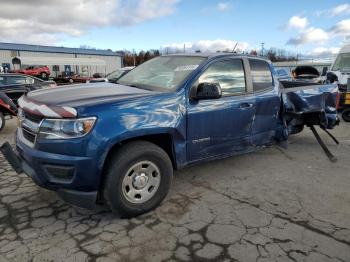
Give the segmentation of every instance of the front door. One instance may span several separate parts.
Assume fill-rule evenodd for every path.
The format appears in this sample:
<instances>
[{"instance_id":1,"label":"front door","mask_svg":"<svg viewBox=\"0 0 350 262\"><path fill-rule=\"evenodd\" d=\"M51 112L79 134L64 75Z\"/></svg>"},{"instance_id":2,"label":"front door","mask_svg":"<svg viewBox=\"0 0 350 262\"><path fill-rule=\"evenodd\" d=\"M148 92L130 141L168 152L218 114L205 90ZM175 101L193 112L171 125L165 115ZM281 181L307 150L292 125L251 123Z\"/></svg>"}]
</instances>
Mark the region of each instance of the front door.
<instances>
[{"instance_id":1,"label":"front door","mask_svg":"<svg viewBox=\"0 0 350 262\"><path fill-rule=\"evenodd\" d=\"M250 139L252 122L253 122L255 107L255 101L254 96L246 93L246 82L243 63L242 59L232 58L214 62L210 64L207 68L199 77L193 85L194 87L203 82L214 83L219 83L222 90L222 97L218 99L191 101L188 102L187 141L187 157L189 162L192 162L207 158L213 158L247 150L251 144Z\"/></svg>"}]
</instances>

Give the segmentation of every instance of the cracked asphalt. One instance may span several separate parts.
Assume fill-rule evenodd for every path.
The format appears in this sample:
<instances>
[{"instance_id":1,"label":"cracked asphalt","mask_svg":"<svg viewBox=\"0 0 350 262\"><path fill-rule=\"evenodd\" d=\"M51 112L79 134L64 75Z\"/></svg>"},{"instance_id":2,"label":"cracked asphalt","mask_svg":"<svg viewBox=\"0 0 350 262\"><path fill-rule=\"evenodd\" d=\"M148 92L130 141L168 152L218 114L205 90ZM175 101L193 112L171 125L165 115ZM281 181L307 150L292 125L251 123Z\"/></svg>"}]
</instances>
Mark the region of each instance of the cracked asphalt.
<instances>
[{"instance_id":1,"label":"cracked asphalt","mask_svg":"<svg viewBox=\"0 0 350 262\"><path fill-rule=\"evenodd\" d=\"M158 209L153 212L129 220L116 218L108 210L98 209L91 211L75 208L61 201L54 193L38 187L23 174L17 175L9 166L0 154L0 261L185 261L335 261L350 261L350 124L343 122L332 132L342 143L337 147L323 132L321 135L331 150L338 158L337 163L331 163L326 157L309 130L290 138L288 149L274 147L263 149L257 152L187 168L176 173L170 194ZM7 139L12 140L16 122L12 119L0 135L0 143Z\"/></svg>"}]
</instances>

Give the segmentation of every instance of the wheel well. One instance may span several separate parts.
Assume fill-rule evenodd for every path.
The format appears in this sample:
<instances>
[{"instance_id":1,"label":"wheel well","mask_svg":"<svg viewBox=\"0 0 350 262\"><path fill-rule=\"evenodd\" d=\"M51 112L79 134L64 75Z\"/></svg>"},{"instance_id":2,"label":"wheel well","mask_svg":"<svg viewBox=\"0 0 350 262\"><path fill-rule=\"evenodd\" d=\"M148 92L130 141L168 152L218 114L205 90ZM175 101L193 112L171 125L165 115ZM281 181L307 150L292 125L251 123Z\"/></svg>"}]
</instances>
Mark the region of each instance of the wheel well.
<instances>
[{"instance_id":1,"label":"wheel well","mask_svg":"<svg viewBox=\"0 0 350 262\"><path fill-rule=\"evenodd\" d=\"M173 146L173 140L171 135L169 134L156 134L154 135L148 135L130 138L122 141L114 145L109 151L106 157L104 165L105 167L108 162L112 154L121 146L133 141L147 141L152 143L158 146L164 150L168 155L170 159L172 162L173 168L176 169L176 159Z\"/></svg>"}]
</instances>

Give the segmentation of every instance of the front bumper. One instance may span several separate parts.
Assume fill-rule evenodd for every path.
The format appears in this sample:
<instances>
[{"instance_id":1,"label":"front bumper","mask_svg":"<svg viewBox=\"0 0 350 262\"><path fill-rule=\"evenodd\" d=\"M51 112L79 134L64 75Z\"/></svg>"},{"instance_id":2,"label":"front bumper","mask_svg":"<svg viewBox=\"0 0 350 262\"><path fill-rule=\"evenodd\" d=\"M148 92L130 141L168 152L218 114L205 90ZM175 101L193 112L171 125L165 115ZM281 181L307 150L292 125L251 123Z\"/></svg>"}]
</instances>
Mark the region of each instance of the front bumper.
<instances>
[{"instance_id":1,"label":"front bumper","mask_svg":"<svg viewBox=\"0 0 350 262\"><path fill-rule=\"evenodd\" d=\"M71 204L79 207L91 209L95 207L98 193L98 190L91 190L85 191L80 189L89 184L78 185L82 172L86 170L85 174L89 175L89 169L91 172L91 165L92 161L88 158L75 157L71 157L47 153L38 151L23 144L18 143L15 151L7 141L0 148L0 150L6 159L17 173L21 173L23 172L28 176L38 185L47 189L56 191L59 196L65 201ZM56 171L62 166L61 170L72 170L65 168L68 166L74 169L72 176L67 179L62 179L62 177L53 176L52 171L48 171L47 166L52 167L52 166L56 167Z\"/></svg>"}]
</instances>

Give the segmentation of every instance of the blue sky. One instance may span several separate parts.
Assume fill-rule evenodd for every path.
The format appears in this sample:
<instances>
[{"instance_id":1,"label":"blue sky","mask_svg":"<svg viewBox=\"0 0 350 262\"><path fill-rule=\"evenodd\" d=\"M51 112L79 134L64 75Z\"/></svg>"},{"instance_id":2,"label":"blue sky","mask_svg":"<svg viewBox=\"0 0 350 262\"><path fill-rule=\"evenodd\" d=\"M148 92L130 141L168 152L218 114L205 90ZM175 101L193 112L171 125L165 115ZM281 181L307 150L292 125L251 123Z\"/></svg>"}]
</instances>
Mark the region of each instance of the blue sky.
<instances>
[{"instance_id":1,"label":"blue sky","mask_svg":"<svg viewBox=\"0 0 350 262\"><path fill-rule=\"evenodd\" d=\"M0 13L0 35L4 35L3 39L15 42L28 42L76 47L83 45L105 49L119 50L126 49L145 50L153 48L157 49L169 45L173 47L182 47L184 42L191 49L202 48L230 47L237 41L241 42L241 47L247 50L260 48L260 43L264 42L267 48L272 47L283 48L298 53L329 53L334 52L346 41L350 39L350 5L345 1L336 0L320 1L312 0L306 1L296 0L272 1L244 0L221 1L177 0L108 0L104 1L90 0L88 5L82 0L62 0L56 5L52 3L46 3L46 10L41 7L37 9L38 17L33 16L28 10L29 6L25 6L27 1L14 2L9 0L4 0ZM27 19L32 25L32 31L24 32L28 37L19 37L8 35L1 27L1 19L12 22L15 29L15 21L23 19L25 11L30 14ZM18 17L10 17L6 4L19 12ZM48 10L57 10L60 14L55 17L43 15ZM63 9L62 7L70 8L72 12ZM42 24L35 24L42 19ZM39 27L45 30L34 30Z\"/></svg>"}]
</instances>

